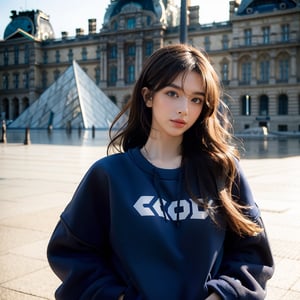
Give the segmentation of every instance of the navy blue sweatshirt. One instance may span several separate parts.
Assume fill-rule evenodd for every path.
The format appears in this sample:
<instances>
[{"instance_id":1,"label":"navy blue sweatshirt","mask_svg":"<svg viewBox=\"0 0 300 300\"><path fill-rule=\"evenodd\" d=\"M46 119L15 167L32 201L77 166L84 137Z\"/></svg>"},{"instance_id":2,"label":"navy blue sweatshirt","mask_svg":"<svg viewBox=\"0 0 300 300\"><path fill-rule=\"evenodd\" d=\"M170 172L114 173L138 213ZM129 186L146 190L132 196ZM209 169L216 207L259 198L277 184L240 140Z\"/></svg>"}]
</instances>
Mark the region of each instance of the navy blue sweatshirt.
<instances>
[{"instance_id":1,"label":"navy blue sweatshirt","mask_svg":"<svg viewBox=\"0 0 300 300\"><path fill-rule=\"evenodd\" d=\"M224 299L264 299L266 292L266 283L273 273L273 260L265 231L254 237L240 237L228 228L222 228L213 222L208 212L194 202L183 189L181 169L164 169L156 168L143 157L139 149L132 149L125 153L108 156L96 162L89 170L78 187L71 201L64 211L48 245L48 259L52 268L62 282L56 293L56 298L69 300L82 299L117 300L120 294L125 294L125 300L203 300L214 290ZM248 184L238 165L239 177L236 199L240 199L245 204L253 206L248 215L263 226L259 210L255 204ZM212 199L208 206L215 205Z\"/></svg>"}]
</instances>

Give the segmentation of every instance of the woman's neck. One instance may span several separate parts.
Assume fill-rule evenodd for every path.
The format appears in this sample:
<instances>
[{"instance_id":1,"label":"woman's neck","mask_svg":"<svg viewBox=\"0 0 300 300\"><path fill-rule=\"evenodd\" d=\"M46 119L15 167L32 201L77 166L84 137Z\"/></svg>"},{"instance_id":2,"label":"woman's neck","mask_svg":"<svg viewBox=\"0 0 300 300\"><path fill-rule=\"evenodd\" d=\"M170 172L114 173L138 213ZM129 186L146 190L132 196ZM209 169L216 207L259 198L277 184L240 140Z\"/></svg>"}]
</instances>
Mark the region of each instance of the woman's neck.
<instances>
[{"instance_id":1,"label":"woman's neck","mask_svg":"<svg viewBox=\"0 0 300 300\"><path fill-rule=\"evenodd\" d=\"M141 150L142 153L147 160L154 165L159 168L174 169L180 167L181 163L181 139L173 139L166 141L167 140L154 139L150 137L149 138L144 146Z\"/></svg>"}]
</instances>

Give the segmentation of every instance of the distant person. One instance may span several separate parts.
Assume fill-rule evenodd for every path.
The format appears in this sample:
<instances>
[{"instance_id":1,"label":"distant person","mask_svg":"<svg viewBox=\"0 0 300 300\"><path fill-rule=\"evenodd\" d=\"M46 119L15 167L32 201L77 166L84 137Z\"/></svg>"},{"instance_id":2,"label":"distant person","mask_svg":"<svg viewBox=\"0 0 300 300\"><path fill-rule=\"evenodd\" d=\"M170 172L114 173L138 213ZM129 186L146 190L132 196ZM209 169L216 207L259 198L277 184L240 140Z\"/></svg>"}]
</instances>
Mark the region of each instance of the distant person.
<instances>
[{"instance_id":1,"label":"distant person","mask_svg":"<svg viewBox=\"0 0 300 300\"><path fill-rule=\"evenodd\" d=\"M163 300L264 299L266 295L266 284L273 274L273 259L259 209L256 205L249 186L238 161L238 153L231 141L231 136L225 127L226 117L219 114L222 92L217 74L204 53L188 45L171 45L158 50L147 60L134 88L131 100L114 122L110 130L111 138L107 152L119 151L96 162L86 174L64 212L49 242L48 251L49 263L62 282L56 293L56 299L151 300ZM124 126L115 131L116 124L127 113L129 118Z\"/></svg>"},{"instance_id":2,"label":"distant person","mask_svg":"<svg viewBox=\"0 0 300 300\"><path fill-rule=\"evenodd\" d=\"M6 121L4 120L2 120L1 135L1 140L0 142L2 143L6 143L7 141L6 125Z\"/></svg>"}]
</instances>

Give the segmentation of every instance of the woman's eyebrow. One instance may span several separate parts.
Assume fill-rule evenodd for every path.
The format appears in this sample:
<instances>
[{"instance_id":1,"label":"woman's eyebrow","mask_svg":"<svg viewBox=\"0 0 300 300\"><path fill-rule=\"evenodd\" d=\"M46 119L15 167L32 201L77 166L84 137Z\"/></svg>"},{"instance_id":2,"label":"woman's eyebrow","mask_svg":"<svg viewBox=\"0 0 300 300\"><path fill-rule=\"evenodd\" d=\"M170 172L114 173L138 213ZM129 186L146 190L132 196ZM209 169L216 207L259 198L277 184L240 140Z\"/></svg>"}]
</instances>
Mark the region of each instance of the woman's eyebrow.
<instances>
[{"instance_id":1,"label":"woman's eyebrow","mask_svg":"<svg viewBox=\"0 0 300 300\"><path fill-rule=\"evenodd\" d=\"M181 86L179 86L174 83L171 83L166 86L168 86L176 89L183 90ZM205 98L205 92L196 91L191 94L193 95L204 96Z\"/></svg>"}]
</instances>

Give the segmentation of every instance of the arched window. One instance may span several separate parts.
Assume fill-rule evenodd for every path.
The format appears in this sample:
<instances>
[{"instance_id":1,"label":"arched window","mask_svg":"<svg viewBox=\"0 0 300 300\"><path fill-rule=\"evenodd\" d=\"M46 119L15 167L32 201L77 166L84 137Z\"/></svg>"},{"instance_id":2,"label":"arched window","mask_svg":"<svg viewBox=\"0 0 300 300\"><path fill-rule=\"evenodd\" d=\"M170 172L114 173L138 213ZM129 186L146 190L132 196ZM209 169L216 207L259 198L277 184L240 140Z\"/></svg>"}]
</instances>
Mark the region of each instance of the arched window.
<instances>
[{"instance_id":1,"label":"arched window","mask_svg":"<svg viewBox=\"0 0 300 300\"><path fill-rule=\"evenodd\" d=\"M22 104L21 111L22 109L21 113L29 107L29 99L26 97L22 99Z\"/></svg>"},{"instance_id":2,"label":"arched window","mask_svg":"<svg viewBox=\"0 0 300 300\"><path fill-rule=\"evenodd\" d=\"M74 56L73 50L71 49L69 49L68 54L68 59L69 63L72 63Z\"/></svg>"},{"instance_id":3,"label":"arched window","mask_svg":"<svg viewBox=\"0 0 300 300\"><path fill-rule=\"evenodd\" d=\"M12 101L12 118L15 119L19 116L19 100L16 98L15 97Z\"/></svg>"},{"instance_id":4,"label":"arched window","mask_svg":"<svg viewBox=\"0 0 300 300\"><path fill-rule=\"evenodd\" d=\"M251 115L251 96L249 95L243 95L241 101L242 99L241 108L241 114L245 116L247 116Z\"/></svg>"},{"instance_id":5,"label":"arched window","mask_svg":"<svg viewBox=\"0 0 300 300\"><path fill-rule=\"evenodd\" d=\"M260 99L259 100L259 115L264 116L268 116L269 114L269 99L267 95L261 95Z\"/></svg>"},{"instance_id":6,"label":"arched window","mask_svg":"<svg viewBox=\"0 0 300 300\"><path fill-rule=\"evenodd\" d=\"M288 113L288 98L286 94L280 94L278 98L278 115L287 115Z\"/></svg>"},{"instance_id":7,"label":"arched window","mask_svg":"<svg viewBox=\"0 0 300 300\"><path fill-rule=\"evenodd\" d=\"M240 84L243 85L248 85L251 83L252 71L251 57L249 56L244 56L240 61L239 63L240 67L240 72L239 76Z\"/></svg>"},{"instance_id":8,"label":"arched window","mask_svg":"<svg viewBox=\"0 0 300 300\"><path fill-rule=\"evenodd\" d=\"M277 57L276 70L276 74L277 82L288 82L289 78L290 66L290 58L288 54L286 53L282 53Z\"/></svg>"},{"instance_id":9,"label":"arched window","mask_svg":"<svg viewBox=\"0 0 300 300\"><path fill-rule=\"evenodd\" d=\"M222 80L225 84L226 83L229 81L229 65L227 61L224 61L221 66L221 72Z\"/></svg>"},{"instance_id":10,"label":"arched window","mask_svg":"<svg viewBox=\"0 0 300 300\"><path fill-rule=\"evenodd\" d=\"M9 110L9 102L7 98L4 98L6 99L2 100L2 105L1 110L3 114L4 112L4 119L8 119L6 120L10 119Z\"/></svg>"},{"instance_id":11,"label":"arched window","mask_svg":"<svg viewBox=\"0 0 300 300\"><path fill-rule=\"evenodd\" d=\"M270 58L268 55L264 54L265 55L261 55L258 60L259 67L258 80L259 83L266 83L269 81L270 77Z\"/></svg>"}]
</instances>

